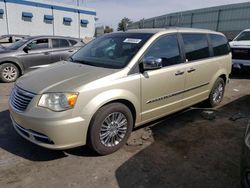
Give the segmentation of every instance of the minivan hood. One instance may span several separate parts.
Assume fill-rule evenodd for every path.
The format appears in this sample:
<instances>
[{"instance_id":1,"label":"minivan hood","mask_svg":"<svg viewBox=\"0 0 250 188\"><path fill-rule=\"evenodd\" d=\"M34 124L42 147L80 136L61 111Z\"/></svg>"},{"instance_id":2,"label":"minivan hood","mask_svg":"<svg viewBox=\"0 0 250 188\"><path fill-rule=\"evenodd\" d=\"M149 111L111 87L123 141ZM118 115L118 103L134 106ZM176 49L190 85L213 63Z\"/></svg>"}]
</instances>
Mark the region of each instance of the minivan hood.
<instances>
[{"instance_id":1,"label":"minivan hood","mask_svg":"<svg viewBox=\"0 0 250 188\"><path fill-rule=\"evenodd\" d=\"M245 47L250 48L250 41L232 41L231 43L230 41L230 46L233 47Z\"/></svg>"},{"instance_id":2,"label":"minivan hood","mask_svg":"<svg viewBox=\"0 0 250 188\"><path fill-rule=\"evenodd\" d=\"M48 92L66 92L77 91L78 87L82 86L98 79L109 75L117 71L116 69L109 69L97 67L64 61L53 64L46 68L42 68L31 72L19 78L16 83L17 86L25 90L36 94L40 94Z\"/></svg>"}]
</instances>

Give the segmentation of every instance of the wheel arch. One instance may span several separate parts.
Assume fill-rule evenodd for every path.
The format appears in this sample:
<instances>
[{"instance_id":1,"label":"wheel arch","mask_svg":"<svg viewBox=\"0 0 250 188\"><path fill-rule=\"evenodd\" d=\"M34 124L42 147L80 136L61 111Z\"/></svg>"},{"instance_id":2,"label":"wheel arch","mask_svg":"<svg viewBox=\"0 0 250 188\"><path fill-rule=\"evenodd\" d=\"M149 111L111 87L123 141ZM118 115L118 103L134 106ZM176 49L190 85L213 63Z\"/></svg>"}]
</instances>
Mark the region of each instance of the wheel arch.
<instances>
[{"instance_id":1,"label":"wheel arch","mask_svg":"<svg viewBox=\"0 0 250 188\"><path fill-rule=\"evenodd\" d=\"M133 126L135 125L136 117L137 112L135 107L133 103L126 99L115 99L117 100L113 100L109 102L108 102L101 106L101 107L105 106L109 104L116 103L120 103L126 106L131 111L133 119Z\"/></svg>"},{"instance_id":2,"label":"wheel arch","mask_svg":"<svg viewBox=\"0 0 250 188\"><path fill-rule=\"evenodd\" d=\"M18 62L17 61L9 60L4 60L6 61L1 61L0 64L0 66L7 63L14 64L18 69L20 73L21 76L24 72L23 66Z\"/></svg>"},{"instance_id":3,"label":"wheel arch","mask_svg":"<svg viewBox=\"0 0 250 188\"><path fill-rule=\"evenodd\" d=\"M210 92L214 84L218 78L222 78L225 82L226 85L229 78L229 75L227 71L225 70L227 69L220 69L220 70L216 72L216 75L215 73L211 80L210 85Z\"/></svg>"}]
</instances>

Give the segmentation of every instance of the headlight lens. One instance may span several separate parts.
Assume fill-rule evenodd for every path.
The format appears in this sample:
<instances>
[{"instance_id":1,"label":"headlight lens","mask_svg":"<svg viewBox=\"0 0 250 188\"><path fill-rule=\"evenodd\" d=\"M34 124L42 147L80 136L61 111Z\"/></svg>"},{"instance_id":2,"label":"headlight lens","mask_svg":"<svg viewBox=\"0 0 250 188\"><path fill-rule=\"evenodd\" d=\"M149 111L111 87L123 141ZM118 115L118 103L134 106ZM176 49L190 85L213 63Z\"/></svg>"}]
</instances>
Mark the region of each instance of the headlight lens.
<instances>
[{"instance_id":1,"label":"headlight lens","mask_svg":"<svg viewBox=\"0 0 250 188\"><path fill-rule=\"evenodd\" d=\"M38 106L42 107L47 108L54 111L62 111L70 109L74 107L78 96L78 93L47 93L42 95L39 101Z\"/></svg>"}]
</instances>

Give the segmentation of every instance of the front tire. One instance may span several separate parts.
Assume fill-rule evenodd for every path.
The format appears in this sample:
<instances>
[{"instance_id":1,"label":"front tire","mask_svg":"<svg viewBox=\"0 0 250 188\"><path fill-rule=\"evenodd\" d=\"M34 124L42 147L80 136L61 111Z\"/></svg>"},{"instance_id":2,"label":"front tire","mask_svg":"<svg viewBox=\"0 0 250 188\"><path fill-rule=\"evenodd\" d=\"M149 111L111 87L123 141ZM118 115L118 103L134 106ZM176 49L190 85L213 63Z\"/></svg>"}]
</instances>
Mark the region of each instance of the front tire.
<instances>
[{"instance_id":1,"label":"front tire","mask_svg":"<svg viewBox=\"0 0 250 188\"><path fill-rule=\"evenodd\" d=\"M89 128L88 137L88 145L97 153L101 155L105 155L110 154L116 151L122 147L126 142L132 131L133 125L133 117L128 107L120 103L112 103L102 107L97 111L92 120Z\"/></svg>"},{"instance_id":2,"label":"front tire","mask_svg":"<svg viewBox=\"0 0 250 188\"><path fill-rule=\"evenodd\" d=\"M213 87L211 91L208 99L207 102L209 106L209 107L213 107L218 106L221 102L223 98L225 90L225 81L221 78L219 77L215 82Z\"/></svg>"},{"instance_id":3,"label":"front tire","mask_svg":"<svg viewBox=\"0 0 250 188\"><path fill-rule=\"evenodd\" d=\"M11 63L5 63L1 65L0 66L0 81L5 82L3 83L8 83L16 81L17 77L18 78L20 74L20 72L17 66Z\"/></svg>"}]
</instances>

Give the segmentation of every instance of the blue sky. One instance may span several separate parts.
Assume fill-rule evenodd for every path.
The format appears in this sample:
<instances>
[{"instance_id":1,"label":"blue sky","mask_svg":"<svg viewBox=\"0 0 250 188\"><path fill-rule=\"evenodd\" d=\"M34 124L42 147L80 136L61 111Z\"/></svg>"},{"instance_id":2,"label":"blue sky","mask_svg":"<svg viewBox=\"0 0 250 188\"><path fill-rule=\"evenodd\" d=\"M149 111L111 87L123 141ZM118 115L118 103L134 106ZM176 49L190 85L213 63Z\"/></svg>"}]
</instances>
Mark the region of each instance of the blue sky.
<instances>
[{"instance_id":1,"label":"blue sky","mask_svg":"<svg viewBox=\"0 0 250 188\"><path fill-rule=\"evenodd\" d=\"M181 11L208 7L235 3L246 2L246 0L203 0L160 0L79 0L81 6L85 6L87 7L96 9L97 13L98 20L97 25L108 25L116 29L119 21L124 17L128 17L133 21L137 21L143 18L149 18L155 16L163 15L163 14ZM76 4L76 0L53 0L51 1L62 2L69 4Z\"/></svg>"}]
</instances>

